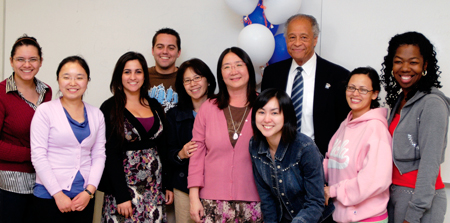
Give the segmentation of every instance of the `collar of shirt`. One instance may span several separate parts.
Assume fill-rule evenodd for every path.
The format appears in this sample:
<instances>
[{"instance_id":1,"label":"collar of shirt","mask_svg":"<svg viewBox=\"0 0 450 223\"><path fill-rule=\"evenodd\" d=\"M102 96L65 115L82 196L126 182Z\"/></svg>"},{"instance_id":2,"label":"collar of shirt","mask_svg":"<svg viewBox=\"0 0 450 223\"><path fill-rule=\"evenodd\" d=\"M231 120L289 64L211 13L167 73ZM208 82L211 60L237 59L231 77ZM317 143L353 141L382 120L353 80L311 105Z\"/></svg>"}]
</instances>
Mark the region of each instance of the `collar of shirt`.
<instances>
[{"instance_id":1,"label":"collar of shirt","mask_svg":"<svg viewBox=\"0 0 450 223\"><path fill-rule=\"evenodd\" d=\"M45 94L48 88L48 86L41 81L34 77L34 81L36 86L36 91L39 95L39 97L37 103L35 104L31 102L24 98L22 94L18 89L14 79L14 73L9 77L7 78L6 83L6 93L15 92L17 92L20 97L32 108L36 111L37 106L38 106L43 102Z\"/></svg>"},{"instance_id":2,"label":"collar of shirt","mask_svg":"<svg viewBox=\"0 0 450 223\"><path fill-rule=\"evenodd\" d=\"M315 53L314 53L312 57L302 66L301 66L303 69L302 75L304 75L304 79L308 79L309 78L314 77L316 65L317 61L317 57ZM299 66L293 58L292 62L289 75L295 77L295 76L297 73L297 72L296 68Z\"/></svg>"},{"instance_id":3,"label":"collar of shirt","mask_svg":"<svg viewBox=\"0 0 450 223\"><path fill-rule=\"evenodd\" d=\"M13 91L18 91L17 86L14 79L14 73L9 77L7 78L6 85L6 93L12 92ZM45 93L48 86L41 81L36 78L34 78L34 81L36 85L36 92L40 94L44 94Z\"/></svg>"}]
</instances>

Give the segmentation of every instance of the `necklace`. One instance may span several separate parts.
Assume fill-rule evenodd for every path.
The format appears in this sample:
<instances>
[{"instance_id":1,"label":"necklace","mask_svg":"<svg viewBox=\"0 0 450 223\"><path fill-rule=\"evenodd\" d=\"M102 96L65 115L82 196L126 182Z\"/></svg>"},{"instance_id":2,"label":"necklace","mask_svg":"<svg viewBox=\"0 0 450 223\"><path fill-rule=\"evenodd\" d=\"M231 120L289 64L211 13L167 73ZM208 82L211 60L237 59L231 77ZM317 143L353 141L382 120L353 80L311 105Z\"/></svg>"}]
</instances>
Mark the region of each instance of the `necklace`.
<instances>
[{"instance_id":1,"label":"necklace","mask_svg":"<svg viewBox=\"0 0 450 223\"><path fill-rule=\"evenodd\" d=\"M228 108L229 112L233 127L234 131L233 138L233 140L237 140L239 136L237 132L237 130L239 130L240 127L242 123L244 118L245 118L246 112L248 107L246 106L243 117L242 118L237 129L236 130L235 125L231 112L230 107L229 105Z\"/></svg>"}]
</instances>

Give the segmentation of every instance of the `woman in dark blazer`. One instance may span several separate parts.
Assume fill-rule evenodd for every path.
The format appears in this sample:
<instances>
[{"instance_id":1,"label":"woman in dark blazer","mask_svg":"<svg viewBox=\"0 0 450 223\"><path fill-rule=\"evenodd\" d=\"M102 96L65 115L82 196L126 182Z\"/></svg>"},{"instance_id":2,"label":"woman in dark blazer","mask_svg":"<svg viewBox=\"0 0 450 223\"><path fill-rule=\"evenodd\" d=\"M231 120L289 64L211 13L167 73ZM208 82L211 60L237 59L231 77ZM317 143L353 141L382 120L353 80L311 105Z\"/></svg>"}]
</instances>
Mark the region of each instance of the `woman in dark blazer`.
<instances>
[{"instance_id":1,"label":"woman in dark blazer","mask_svg":"<svg viewBox=\"0 0 450 223\"><path fill-rule=\"evenodd\" d=\"M168 132L169 160L171 163L173 171L171 178L174 189L174 197L175 211L177 222L193 222L190 217L189 208L189 191L187 187L187 177L188 173L189 159L193 154L197 147L195 143L191 142L193 126L196 114L203 102L212 96L216 87L216 81L210 69L202 60L194 58L184 62L179 68L176 80L176 89L178 89L179 101L177 107L170 109L167 114L167 121L169 125Z\"/></svg>"}]
</instances>

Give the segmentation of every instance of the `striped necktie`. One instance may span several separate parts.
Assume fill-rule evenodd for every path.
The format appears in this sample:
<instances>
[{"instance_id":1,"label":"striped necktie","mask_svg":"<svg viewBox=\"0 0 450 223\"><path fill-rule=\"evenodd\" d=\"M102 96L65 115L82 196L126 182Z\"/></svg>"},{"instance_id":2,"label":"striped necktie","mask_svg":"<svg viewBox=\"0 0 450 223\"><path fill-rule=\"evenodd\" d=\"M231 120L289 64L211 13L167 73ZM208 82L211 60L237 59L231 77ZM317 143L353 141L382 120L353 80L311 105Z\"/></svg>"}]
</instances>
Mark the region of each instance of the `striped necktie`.
<instances>
[{"instance_id":1,"label":"striped necktie","mask_svg":"<svg viewBox=\"0 0 450 223\"><path fill-rule=\"evenodd\" d=\"M301 74L303 70L304 69L300 66L296 68L297 72L294 79L291 97L295 109L297 120L297 130L299 133L301 129L302 113L303 92L303 78Z\"/></svg>"}]
</instances>

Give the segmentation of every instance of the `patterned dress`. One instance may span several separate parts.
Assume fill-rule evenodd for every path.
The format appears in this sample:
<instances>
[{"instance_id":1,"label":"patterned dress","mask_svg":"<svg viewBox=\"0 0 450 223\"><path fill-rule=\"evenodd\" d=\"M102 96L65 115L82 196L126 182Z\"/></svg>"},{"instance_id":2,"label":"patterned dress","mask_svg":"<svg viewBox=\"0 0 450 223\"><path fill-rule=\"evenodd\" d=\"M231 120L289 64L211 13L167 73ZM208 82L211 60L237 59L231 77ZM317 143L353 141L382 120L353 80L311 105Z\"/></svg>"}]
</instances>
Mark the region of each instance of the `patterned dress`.
<instances>
[{"instance_id":1,"label":"patterned dress","mask_svg":"<svg viewBox=\"0 0 450 223\"><path fill-rule=\"evenodd\" d=\"M131 222L146 222L150 223L157 222L166 222L164 210L164 195L162 192L162 164L156 146L151 148L138 150L128 150L124 152L123 163L125 175L131 197L133 211L131 217L126 218L118 213L115 196L106 194L105 195L103 207L102 222ZM125 118L124 129L125 127L125 139L129 142L141 141L141 136L138 131L129 120ZM156 139L162 133L163 127L161 119L155 117L155 125L159 126L154 134L149 138L152 140ZM151 131L156 128L153 125ZM159 114L154 113L156 117Z\"/></svg>"}]
</instances>

